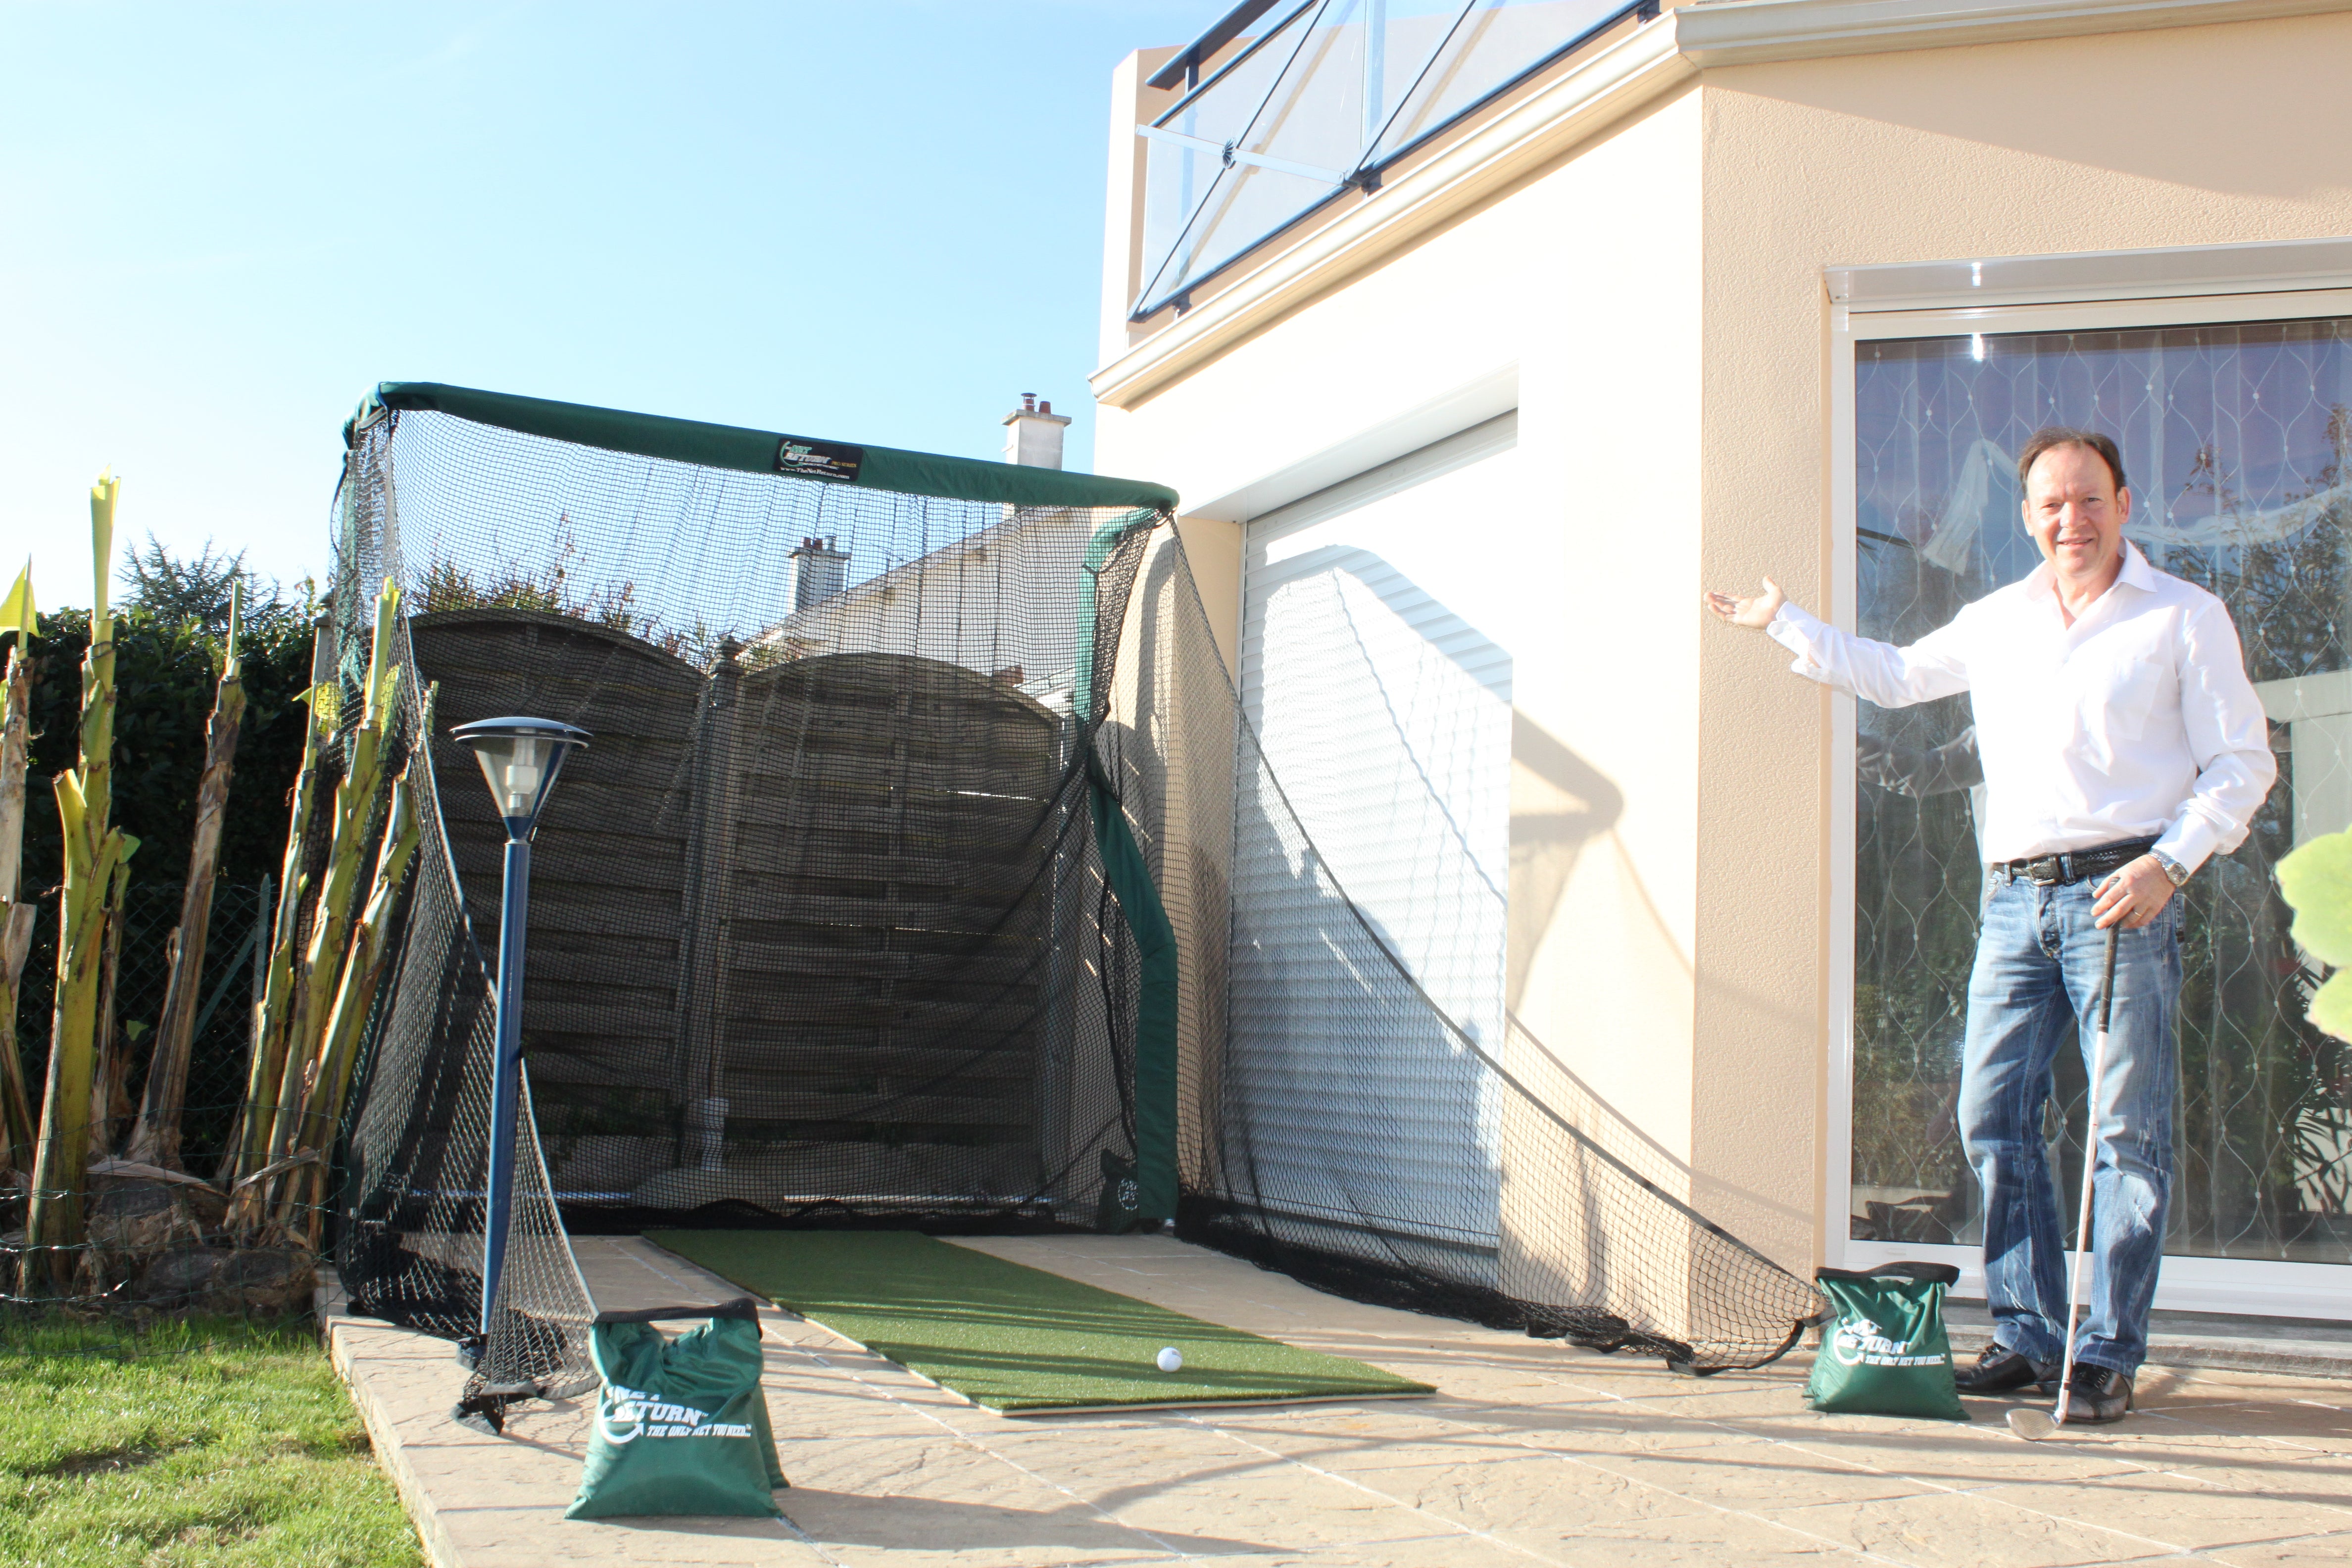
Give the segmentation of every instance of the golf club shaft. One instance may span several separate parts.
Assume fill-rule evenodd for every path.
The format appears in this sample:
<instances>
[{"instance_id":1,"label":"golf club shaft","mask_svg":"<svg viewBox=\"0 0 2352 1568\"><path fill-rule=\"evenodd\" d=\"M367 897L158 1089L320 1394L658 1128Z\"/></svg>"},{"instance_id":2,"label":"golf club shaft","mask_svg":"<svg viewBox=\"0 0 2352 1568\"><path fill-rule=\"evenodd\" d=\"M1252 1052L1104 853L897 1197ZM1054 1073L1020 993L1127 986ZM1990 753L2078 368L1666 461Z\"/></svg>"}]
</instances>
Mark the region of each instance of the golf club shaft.
<instances>
[{"instance_id":1,"label":"golf club shaft","mask_svg":"<svg viewBox=\"0 0 2352 1568\"><path fill-rule=\"evenodd\" d=\"M2086 1096L2086 1115L2075 1251L2069 1271L2068 1312L2055 1424L2063 1426L2068 1416L2081 1293L2082 1270L2091 1248L2094 1177L2097 1157L2099 1090L2108 1043L2120 922L2106 929L2104 960L2104 971Z\"/></svg>"}]
</instances>

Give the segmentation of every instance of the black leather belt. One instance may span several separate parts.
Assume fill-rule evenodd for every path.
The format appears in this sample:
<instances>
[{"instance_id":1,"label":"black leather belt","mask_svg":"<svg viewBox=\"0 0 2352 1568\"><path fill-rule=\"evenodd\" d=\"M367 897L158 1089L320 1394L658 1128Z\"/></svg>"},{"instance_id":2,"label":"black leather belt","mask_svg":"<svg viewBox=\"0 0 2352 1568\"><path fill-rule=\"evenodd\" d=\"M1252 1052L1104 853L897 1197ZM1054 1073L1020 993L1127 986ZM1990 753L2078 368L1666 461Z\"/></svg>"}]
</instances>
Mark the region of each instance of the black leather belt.
<instances>
[{"instance_id":1,"label":"black leather belt","mask_svg":"<svg viewBox=\"0 0 2352 1568\"><path fill-rule=\"evenodd\" d=\"M2065 885L2083 880L2102 878L2147 853L2158 840L2151 838L2103 846L2085 850L1992 863L1990 868L1993 877L2004 883L2022 879L2037 886Z\"/></svg>"}]
</instances>

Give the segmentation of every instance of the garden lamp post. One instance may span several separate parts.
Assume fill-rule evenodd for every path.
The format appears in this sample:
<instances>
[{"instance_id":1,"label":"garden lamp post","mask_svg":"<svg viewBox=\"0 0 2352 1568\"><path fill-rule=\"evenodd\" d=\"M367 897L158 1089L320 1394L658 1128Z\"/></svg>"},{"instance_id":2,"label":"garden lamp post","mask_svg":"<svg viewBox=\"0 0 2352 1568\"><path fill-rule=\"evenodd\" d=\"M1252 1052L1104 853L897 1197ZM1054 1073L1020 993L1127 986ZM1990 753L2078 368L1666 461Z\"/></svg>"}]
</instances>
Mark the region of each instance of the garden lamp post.
<instances>
[{"instance_id":1,"label":"garden lamp post","mask_svg":"<svg viewBox=\"0 0 2352 1568\"><path fill-rule=\"evenodd\" d=\"M451 737L472 750L484 773L506 831L496 1004L490 1139L488 1147L483 1287L478 1331L486 1347L490 1334L510 1226L520 1069L520 1036L531 841L541 813L567 755L588 743L589 732L571 725L535 718L509 717L482 721L454 728Z\"/></svg>"}]
</instances>

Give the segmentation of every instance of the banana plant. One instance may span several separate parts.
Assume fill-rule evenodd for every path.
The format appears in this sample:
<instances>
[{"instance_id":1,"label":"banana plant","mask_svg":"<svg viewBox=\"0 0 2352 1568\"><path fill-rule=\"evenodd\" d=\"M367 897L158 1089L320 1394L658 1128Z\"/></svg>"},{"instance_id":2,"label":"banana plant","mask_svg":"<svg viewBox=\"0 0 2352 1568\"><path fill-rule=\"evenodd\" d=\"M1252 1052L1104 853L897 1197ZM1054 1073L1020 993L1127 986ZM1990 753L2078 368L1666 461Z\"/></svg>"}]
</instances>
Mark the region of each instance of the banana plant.
<instances>
[{"instance_id":1,"label":"banana plant","mask_svg":"<svg viewBox=\"0 0 2352 1568\"><path fill-rule=\"evenodd\" d=\"M0 607L0 641L14 637L5 674L5 728L0 728L0 1169L28 1170L35 1153L34 1110L23 1073L16 1030L22 973L30 951L37 906L21 900L21 857L26 800L26 785L33 668L29 644L38 627L28 562Z\"/></svg>"},{"instance_id":2,"label":"banana plant","mask_svg":"<svg viewBox=\"0 0 2352 1568\"><path fill-rule=\"evenodd\" d=\"M105 901L91 1087L89 1159L94 1162L112 1156L116 1126L126 1115L129 1056L149 1026L137 1021L119 1025L118 1004L128 863L117 861Z\"/></svg>"},{"instance_id":3,"label":"banana plant","mask_svg":"<svg viewBox=\"0 0 2352 1568\"><path fill-rule=\"evenodd\" d=\"M294 1138L295 1152L314 1152L320 1159L289 1171L277 1222L289 1235L294 1233L299 1216L308 1246L317 1247L327 1164L342 1117L363 1029L389 961L393 919L421 832L411 797L410 770L406 767L392 785L385 825L369 898L352 930L351 942Z\"/></svg>"},{"instance_id":4,"label":"banana plant","mask_svg":"<svg viewBox=\"0 0 2352 1568\"><path fill-rule=\"evenodd\" d=\"M388 578L378 599L361 721L351 738L348 763L333 800L327 865L320 877L308 947L300 960L268 1151L271 1162L290 1155L310 1068L315 1070L326 1022L348 952L352 921L359 911L365 852L375 829L383 776L383 743L394 712L400 668L393 659L400 591Z\"/></svg>"},{"instance_id":5,"label":"banana plant","mask_svg":"<svg viewBox=\"0 0 2352 1568\"><path fill-rule=\"evenodd\" d=\"M333 680L333 627L322 619L315 637L310 687L299 699L307 711L302 756L296 784L265 972L263 998L255 1021L248 1067L248 1084L220 1175L223 1187L231 1187L268 1163L270 1136L287 1055L288 1029L294 1007L299 965L299 931L310 882L302 870L325 760L325 749L338 727L341 687Z\"/></svg>"},{"instance_id":6,"label":"banana plant","mask_svg":"<svg viewBox=\"0 0 2352 1568\"><path fill-rule=\"evenodd\" d=\"M233 584L228 627L214 710L208 725L206 758L198 790L195 824L164 1005L159 1020L139 1117L126 1153L131 1161L178 1170L181 1164L181 1125L221 837L245 702L238 643L241 627L242 583Z\"/></svg>"},{"instance_id":7,"label":"banana plant","mask_svg":"<svg viewBox=\"0 0 2352 1568\"><path fill-rule=\"evenodd\" d=\"M115 637L120 634L106 598L119 481L103 474L91 492L91 526L95 574L90 643L83 663L79 765L57 775L54 784L63 837L64 874L51 1046L30 1198L21 1288L28 1295L37 1288L41 1258L47 1257L51 1282L61 1291L71 1288L75 1252L86 1237L83 1207L100 980L110 890L139 842L110 825L110 770L115 708Z\"/></svg>"}]
</instances>

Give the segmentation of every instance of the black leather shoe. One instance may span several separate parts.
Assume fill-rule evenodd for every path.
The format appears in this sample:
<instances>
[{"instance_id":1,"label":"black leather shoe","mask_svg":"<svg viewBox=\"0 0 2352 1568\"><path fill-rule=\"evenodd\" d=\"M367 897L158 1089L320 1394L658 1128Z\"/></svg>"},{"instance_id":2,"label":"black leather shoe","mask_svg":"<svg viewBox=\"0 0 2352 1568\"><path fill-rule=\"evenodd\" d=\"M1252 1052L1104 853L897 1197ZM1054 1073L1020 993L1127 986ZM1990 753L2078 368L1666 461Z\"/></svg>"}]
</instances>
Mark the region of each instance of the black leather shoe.
<instances>
[{"instance_id":1,"label":"black leather shoe","mask_svg":"<svg viewBox=\"0 0 2352 1568\"><path fill-rule=\"evenodd\" d=\"M1956 1370L1955 1382L1960 1394L1994 1395L2034 1384L2042 1384L2044 1392L2055 1393L2055 1369L2037 1365L2022 1354L1995 1342L1986 1345L1972 1366Z\"/></svg>"},{"instance_id":2,"label":"black leather shoe","mask_svg":"<svg viewBox=\"0 0 2352 1568\"><path fill-rule=\"evenodd\" d=\"M2065 1400L2064 1423L2069 1426L2107 1424L2120 1420L2132 1407L2133 1382L2131 1376L2100 1366L2078 1363L2074 1371Z\"/></svg>"}]
</instances>

